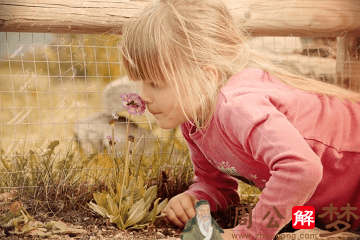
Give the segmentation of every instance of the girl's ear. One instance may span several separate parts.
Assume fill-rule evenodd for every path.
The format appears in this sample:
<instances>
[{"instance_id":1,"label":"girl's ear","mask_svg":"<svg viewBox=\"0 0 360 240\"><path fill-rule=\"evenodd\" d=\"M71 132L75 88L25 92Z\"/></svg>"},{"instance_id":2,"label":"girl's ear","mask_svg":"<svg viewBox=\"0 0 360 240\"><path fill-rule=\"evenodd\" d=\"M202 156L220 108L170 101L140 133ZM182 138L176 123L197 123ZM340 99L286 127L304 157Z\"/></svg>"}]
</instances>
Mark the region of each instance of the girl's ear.
<instances>
[{"instance_id":1,"label":"girl's ear","mask_svg":"<svg viewBox=\"0 0 360 240\"><path fill-rule=\"evenodd\" d=\"M219 86L221 84L219 76L218 71L215 67L209 65L205 67L204 66L204 70L209 73L215 78L213 79L217 79L218 83Z\"/></svg>"}]
</instances>

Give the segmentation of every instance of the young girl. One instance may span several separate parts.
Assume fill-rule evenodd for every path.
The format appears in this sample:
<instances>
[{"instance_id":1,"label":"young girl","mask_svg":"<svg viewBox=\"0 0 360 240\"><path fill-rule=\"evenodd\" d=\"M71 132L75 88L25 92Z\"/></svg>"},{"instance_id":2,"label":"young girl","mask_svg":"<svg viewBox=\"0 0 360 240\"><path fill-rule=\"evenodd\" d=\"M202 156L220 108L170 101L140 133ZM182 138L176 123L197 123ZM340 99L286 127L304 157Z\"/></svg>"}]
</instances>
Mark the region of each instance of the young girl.
<instances>
[{"instance_id":1,"label":"young girl","mask_svg":"<svg viewBox=\"0 0 360 240\"><path fill-rule=\"evenodd\" d=\"M258 187L262 192L246 226L240 225L231 230L226 229L222 239L234 239L232 234L250 234L257 239L260 233L273 236L291 220L293 206L313 206L316 210L316 217L326 212L325 207L336 207L335 213L316 219L328 224L335 222L343 211L342 207L357 207L347 219L347 215L341 217L342 222L349 222L352 230L360 226L360 195L360 95L333 85L299 76L273 65L243 43L244 36L224 3L219 0L162 0L145 8L141 15L131 21L124 30L121 48L125 67L131 80L142 81L141 97L147 104L147 108L155 117L158 125L165 130L180 126L189 147L194 168L194 183L187 191L172 198L163 211L169 221L181 227L195 215L194 205L200 199L208 200L213 212L239 202L236 178Z\"/></svg>"}]
</instances>

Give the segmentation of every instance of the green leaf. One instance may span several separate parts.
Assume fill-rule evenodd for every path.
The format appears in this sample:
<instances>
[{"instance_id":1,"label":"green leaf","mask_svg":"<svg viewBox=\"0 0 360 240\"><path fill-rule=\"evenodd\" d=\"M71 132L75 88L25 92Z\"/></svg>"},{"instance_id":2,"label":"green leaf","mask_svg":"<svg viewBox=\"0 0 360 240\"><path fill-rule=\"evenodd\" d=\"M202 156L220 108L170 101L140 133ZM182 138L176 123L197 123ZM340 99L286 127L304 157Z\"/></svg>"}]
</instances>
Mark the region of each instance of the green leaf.
<instances>
[{"instance_id":1,"label":"green leaf","mask_svg":"<svg viewBox=\"0 0 360 240\"><path fill-rule=\"evenodd\" d=\"M88 205L90 208L99 214L104 217L107 216L108 213L106 209L103 207L93 203L94 202L90 202Z\"/></svg>"},{"instance_id":2,"label":"green leaf","mask_svg":"<svg viewBox=\"0 0 360 240\"><path fill-rule=\"evenodd\" d=\"M140 200L136 202L136 203L132 205L127 213L128 218L129 217L135 213L135 212L139 211L140 208L141 212L143 210L145 206L145 202L144 199L140 199Z\"/></svg>"},{"instance_id":3,"label":"green leaf","mask_svg":"<svg viewBox=\"0 0 360 240\"><path fill-rule=\"evenodd\" d=\"M103 193L95 192L97 193L93 193L93 196L98 206L100 206L105 209L107 209L108 205L106 198L107 194L106 192L101 192Z\"/></svg>"},{"instance_id":4,"label":"green leaf","mask_svg":"<svg viewBox=\"0 0 360 240\"><path fill-rule=\"evenodd\" d=\"M136 178L131 175L129 177L129 186L135 185L136 182Z\"/></svg>"},{"instance_id":5,"label":"green leaf","mask_svg":"<svg viewBox=\"0 0 360 240\"><path fill-rule=\"evenodd\" d=\"M106 197L108 194L106 191L102 191L102 192L100 196L100 202L101 206L106 207L107 205Z\"/></svg>"},{"instance_id":6,"label":"green leaf","mask_svg":"<svg viewBox=\"0 0 360 240\"><path fill-rule=\"evenodd\" d=\"M117 195L118 193L120 196L122 185L119 181L119 183L117 183L116 187L117 191ZM125 190L124 188L123 190ZM123 192L124 194L124 191Z\"/></svg>"},{"instance_id":7,"label":"green leaf","mask_svg":"<svg viewBox=\"0 0 360 240\"><path fill-rule=\"evenodd\" d=\"M140 208L141 212L143 210L145 206L145 202L144 199L140 199L140 200L133 204L130 209L129 208L128 215L126 216L130 217L130 216L134 214L132 213L139 211Z\"/></svg>"},{"instance_id":8,"label":"green leaf","mask_svg":"<svg viewBox=\"0 0 360 240\"><path fill-rule=\"evenodd\" d=\"M110 215L117 216L119 214L119 210L117 205L113 200L111 195L109 193L106 197L107 203L108 204L107 207L108 212Z\"/></svg>"},{"instance_id":9,"label":"green leaf","mask_svg":"<svg viewBox=\"0 0 360 240\"><path fill-rule=\"evenodd\" d=\"M134 189L132 188L133 189L128 189L126 195L124 196L128 196L125 198L129 198L129 200L131 203L132 206L134 202L133 198L133 194L132 193Z\"/></svg>"},{"instance_id":10,"label":"green leaf","mask_svg":"<svg viewBox=\"0 0 360 240\"><path fill-rule=\"evenodd\" d=\"M127 214L129 209L130 209L133 204L131 196L127 196L125 200L122 202L122 206L119 208L120 214L122 217L123 221L126 221Z\"/></svg>"},{"instance_id":11,"label":"green leaf","mask_svg":"<svg viewBox=\"0 0 360 240\"><path fill-rule=\"evenodd\" d=\"M166 199L159 204L157 203L161 200L160 199L159 197L154 203L154 206L151 212L147 214L143 220L142 219L141 223L153 222L156 218L156 217L163 209L167 204L168 203L168 199Z\"/></svg>"},{"instance_id":12,"label":"green leaf","mask_svg":"<svg viewBox=\"0 0 360 240\"><path fill-rule=\"evenodd\" d=\"M150 215L150 221L152 222L154 221L157 214L158 206L158 204L160 200L160 198L159 198L155 201L153 209Z\"/></svg>"},{"instance_id":13,"label":"green leaf","mask_svg":"<svg viewBox=\"0 0 360 240\"><path fill-rule=\"evenodd\" d=\"M10 219L7 223L3 224L1 224L1 227L10 227L14 226L15 228L21 223L25 222L28 219L25 219L23 214L20 215L20 216L13 218ZM14 216L13 214L12 216Z\"/></svg>"},{"instance_id":14,"label":"green leaf","mask_svg":"<svg viewBox=\"0 0 360 240\"><path fill-rule=\"evenodd\" d=\"M124 230L125 230L125 228L121 215L118 215L115 217L110 218L110 220L112 223L116 223L118 228Z\"/></svg>"},{"instance_id":15,"label":"green leaf","mask_svg":"<svg viewBox=\"0 0 360 240\"><path fill-rule=\"evenodd\" d=\"M155 198L156 197L152 198L149 198L147 202L146 203L145 208L147 212L147 214L149 214L149 210L153 201ZM157 206L158 201L155 201L154 206L154 207Z\"/></svg>"},{"instance_id":16,"label":"green leaf","mask_svg":"<svg viewBox=\"0 0 360 240\"><path fill-rule=\"evenodd\" d=\"M164 209L168 202L168 199L167 198L161 202L157 207L156 215L157 215Z\"/></svg>"},{"instance_id":17,"label":"green leaf","mask_svg":"<svg viewBox=\"0 0 360 240\"><path fill-rule=\"evenodd\" d=\"M120 194L121 196L121 188L123 188L122 194L124 197L124 194L126 190L124 187L121 186L123 185L121 183L117 183L116 187L117 193L115 199L114 197L114 202L115 200L116 204L119 204L121 198Z\"/></svg>"},{"instance_id":18,"label":"green leaf","mask_svg":"<svg viewBox=\"0 0 360 240\"><path fill-rule=\"evenodd\" d=\"M141 196L144 196L146 191L145 187L140 187L140 190Z\"/></svg>"},{"instance_id":19,"label":"green leaf","mask_svg":"<svg viewBox=\"0 0 360 240\"><path fill-rule=\"evenodd\" d=\"M142 224L138 225L137 224L132 227L127 228L129 229L142 229L149 226L149 225L147 222L146 224Z\"/></svg>"},{"instance_id":20,"label":"green leaf","mask_svg":"<svg viewBox=\"0 0 360 240\"><path fill-rule=\"evenodd\" d=\"M142 197L140 188L136 187L134 188L133 201L134 202L135 202L139 201Z\"/></svg>"},{"instance_id":21,"label":"green leaf","mask_svg":"<svg viewBox=\"0 0 360 240\"><path fill-rule=\"evenodd\" d=\"M34 218L31 216L30 215L25 208L22 208L22 210L20 210L22 214L22 215L26 215L26 217L28 220L29 221L33 220Z\"/></svg>"},{"instance_id":22,"label":"green leaf","mask_svg":"<svg viewBox=\"0 0 360 240\"><path fill-rule=\"evenodd\" d=\"M131 195L134 190L136 186L135 178L132 178L129 184L129 186L126 190L124 195L129 196L127 195Z\"/></svg>"},{"instance_id":23,"label":"green leaf","mask_svg":"<svg viewBox=\"0 0 360 240\"><path fill-rule=\"evenodd\" d=\"M139 175L138 178L137 183L138 181L138 186L140 189L143 185L144 187L144 181L141 175Z\"/></svg>"},{"instance_id":24,"label":"green leaf","mask_svg":"<svg viewBox=\"0 0 360 240\"><path fill-rule=\"evenodd\" d=\"M97 204L100 204L101 200L100 201L101 197L101 193L97 192L94 192L93 195L93 197Z\"/></svg>"},{"instance_id":25,"label":"green leaf","mask_svg":"<svg viewBox=\"0 0 360 240\"><path fill-rule=\"evenodd\" d=\"M45 226L45 228L50 229L52 229L53 225L57 222L53 221L49 221L51 222L47 222Z\"/></svg>"},{"instance_id":26,"label":"green leaf","mask_svg":"<svg viewBox=\"0 0 360 240\"><path fill-rule=\"evenodd\" d=\"M151 222L153 217L154 219L155 217L155 216L157 208L158 203L160 200L160 198L158 199L154 202L154 206L151 212L148 212L148 207L146 207L147 211L147 213L144 217L140 222L140 224L145 223ZM149 206L150 208L151 203L150 202Z\"/></svg>"},{"instance_id":27,"label":"green leaf","mask_svg":"<svg viewBox=\"0 0 360 240\"><path fill-rule=\"evenodd\" d=\"M134 225L135 224L139 222L145 216L146 212L146 210L144 210L145 204L145 203L144 199L141 199L133 205L130 209L128 213L128 218L126 222L125 223L125 227Z\"/></svg>"},{"instance_id":28,"label":"green leaf","mask_svg":"<svg viewBox=\"0 0 360 240\"><path fill-rule=\"evenodd\" d=\"M148 211L145 209L142 210L142 211L137 214L133 214L130 219L130 216L126 222L125 227L133 226L134 224L138 223L144 218Z\"/></svg>"},{"instance_id":29,"label":"green leaf","mask_svg":"<svg viewBox=\"0 0 360 240\"><path fill-rule=\"evenodd\" d=\"M110 193L109 193L113 199L114 199L116 195L114 191L110 185L109 189Z\"/></svg>"},{"instance_id":30,"label":"green leaf","mask_svg":"<svg viewBox=\"0 0 360 240\"><path fill-rule=\"evenodd\" d=\"M164 214L157 215L155 218L155 222L158 221L159 221L165 218L166 216L165 212Z\"/></svg>"},{"instance_id":31,"label":"green leaf","mask_svg":"<svg viewBox=\"0 0 360 240\"><path fill-rule=\"evenodd\" d=\"M119 205L120 201L120 193L117 193L113 199L114 203L117 205Z\"/></svg>"},{"instance_id":32,"label":"green leaf","mask_svg":"<svg viewBox=\"0 0 360 240\"><path fill-rule=\"evenodd\" d=\"M157 185L153 185L155 186L152 186L146 190L144 197L144 201L147 202L148 199L151 198L155 199L156 197L157 189ZM155 198L154 196L155 194Z\"/></svg>"}]
</instances>

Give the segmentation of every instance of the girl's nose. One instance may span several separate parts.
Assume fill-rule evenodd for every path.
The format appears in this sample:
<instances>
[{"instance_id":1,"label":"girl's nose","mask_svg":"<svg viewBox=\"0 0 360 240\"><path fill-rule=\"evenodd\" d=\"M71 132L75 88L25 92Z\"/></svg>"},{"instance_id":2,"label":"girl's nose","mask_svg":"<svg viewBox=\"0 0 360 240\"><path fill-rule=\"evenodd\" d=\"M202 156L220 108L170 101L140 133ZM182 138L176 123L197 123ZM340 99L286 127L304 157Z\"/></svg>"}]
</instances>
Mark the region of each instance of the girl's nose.
<instances>
[{"instance_id":1,"label":"girl's nose","mask_svg":"<svg viewBox=\"0 0 360 240\"><path fill-rule=\"evenodd\" d=\"M141 84L141 88L140 95L141 99L147 103L151 103L152 101L150 96L148 90L146 90L146 87L144 83Z\"/></svg>"}]
</instances>

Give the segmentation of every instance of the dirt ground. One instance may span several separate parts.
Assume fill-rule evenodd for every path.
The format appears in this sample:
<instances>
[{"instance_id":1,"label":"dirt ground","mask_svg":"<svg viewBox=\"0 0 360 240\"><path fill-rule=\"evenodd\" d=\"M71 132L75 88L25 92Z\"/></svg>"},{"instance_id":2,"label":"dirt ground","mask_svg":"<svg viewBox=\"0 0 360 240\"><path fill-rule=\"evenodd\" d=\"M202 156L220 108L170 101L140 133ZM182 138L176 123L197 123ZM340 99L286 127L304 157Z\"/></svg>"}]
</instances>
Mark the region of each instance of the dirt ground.
<instances>
[{"instance_id":1,"label":"dirt ground","mask_svg":"<svg viewBox=\"0 0 360 240\"><path fill-rule=\"evenodd\" d=\"M72 233L68 234L59 234L50 239L69 239L104 240L135 240L139 239L158 240L175 240L181 236L183 229L178 228L173 225L166 224L161 221L155 223L146 229L136 230L120 230L116 228L116 225L112 224L108 218L104 218L93 212L85 207L81 210L76 211L60 212L52 217L52 213L39 212L35 215L33 215L34 219L45 223L51 221L62 221L74 228L85 230L86 232L79 234ZM286 231L282 230L280 233L289 235L289 233L293 235L291 238L283 236L283 238L280 237L276 239L307 239L300 236L306 234L318 234L325 231L318 228L324 228L318 224L316 228L309 230L296 230L287 224ZM9 233L12 229L8 228L8 229L0 227L0 239L9 240L28 239L30 240L41 239L45 237L35 236L14 235ZM229 225L234 218L228 211L227 213L211 214L222 228L229 228ZM315 238L325 240L332 239L353 239L360 240L360 235L355 235L352 233L345 232L329 238Z\"/></svg>"},{"instance_id":2,"label":"dirt ground","mask_svg":"<svg viewBox=\"0 0 360 240\"><path fill-rule=\"evenodd\" d=\"M39 213L33 216L35 220L45 223L51 221L58 221L60 220L65 223L74 228L86 230L86 233L80 234L71 233L69 234L59 234L50 239L72 239L107 240L114 239L118 240L153 239L175 239L181 236L183 230L173 226L167 225L162 222L158 222L146 229L136 230L121 230L117 229L116 225L112 224L108 218L104 218L92 212L88 209L84 208L83 211L76 211L64 213L60 213L55 216L52 216L48 213ZM37 236L27 236L10 234L11 228L0 229L0 239L8 240L27 239L44 239L43 237Z\"/></svg>"}]
</instances>

